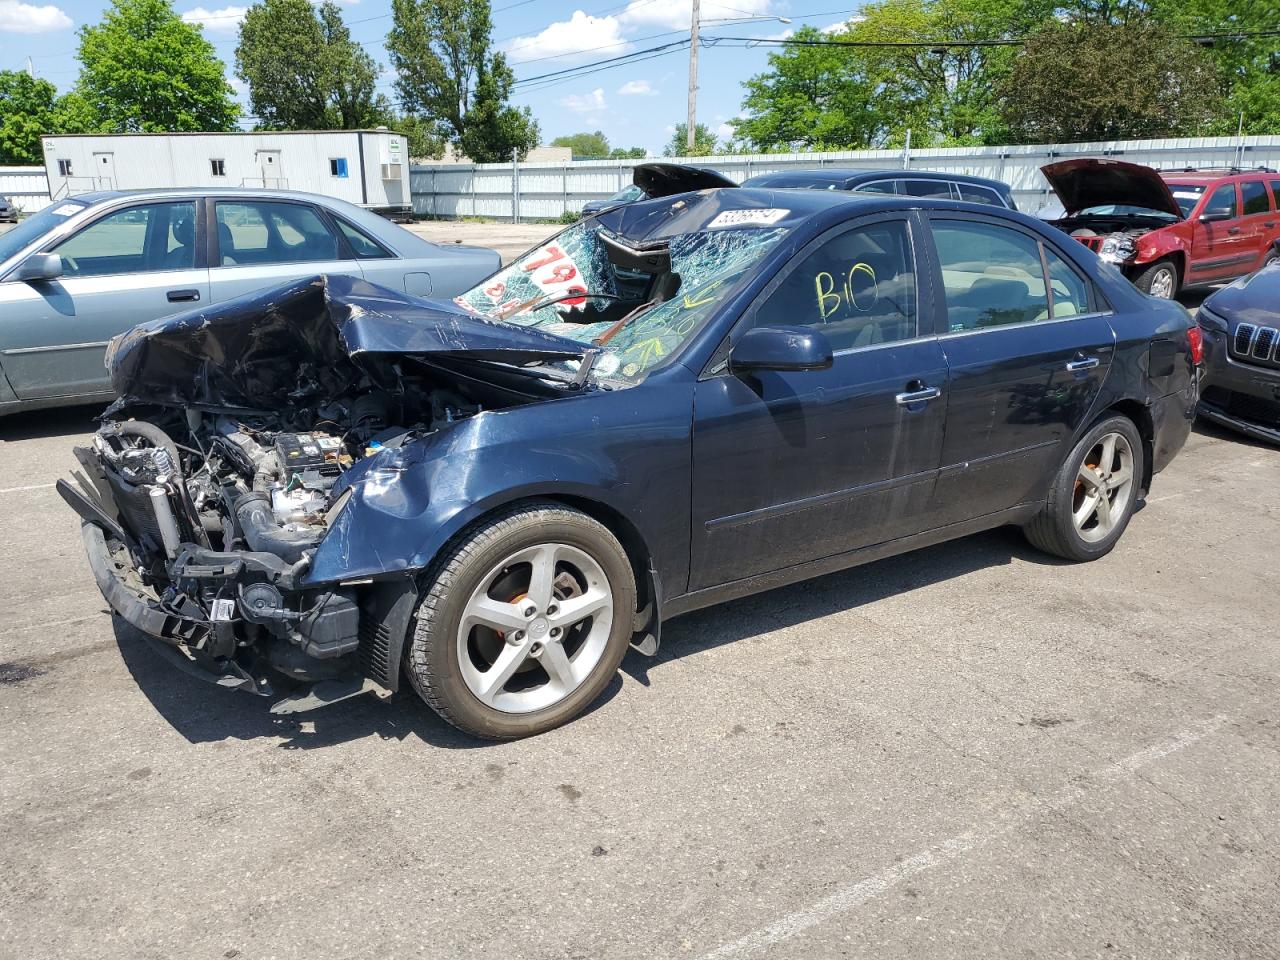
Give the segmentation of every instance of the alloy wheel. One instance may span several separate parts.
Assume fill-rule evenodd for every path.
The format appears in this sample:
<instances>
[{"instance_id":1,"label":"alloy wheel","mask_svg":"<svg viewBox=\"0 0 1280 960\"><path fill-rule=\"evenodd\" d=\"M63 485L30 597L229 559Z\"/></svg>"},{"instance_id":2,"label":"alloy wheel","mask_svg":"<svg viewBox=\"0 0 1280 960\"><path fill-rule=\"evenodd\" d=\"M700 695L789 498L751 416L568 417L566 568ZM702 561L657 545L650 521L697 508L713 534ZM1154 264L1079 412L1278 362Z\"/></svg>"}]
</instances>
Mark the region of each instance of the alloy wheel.
<instances>
[{"instance_id":1,"label":"alloy wheel","mask_svg":"<svg viewBox=\"0 0 1280 960\"><path fill-rule=\"evenodd\" d=\"M1152 278L1149 292L1151 296L1164 299L1171 299L1174 293L1175 273L1171 267L1163 267L1156 272Z\"/></svg>"},{"instance_id":2,"label":"alloy wheel","mask_svg":"<svg viewBox=\"0 0 1280 960\"><path fill-rule=\"evenodd\" d=\"M1128 439L1121 433L1106 433L1087 451L1079 468L1073 491L1073 522L1081 538L1092 544L1104 539L1123 521L1125 512L1128 508L1130 491L1134 481L1134 455Z\"/></svg>"},{"instance_id":3,"label":"alloy wheel","mask_svg":"<svg viewBox=\"0 0 1280 960\"><path fill-rule=\"evenodd\" d=\"M589 678L604 654L613 625L614 603L609 581L599 563L582 549L565 543L544 543L521 549L502 560L484 576L464 607L457 634L457 654L461 675L471 693L486 706L506 713L525 713L550 707L564 699Z\"/></svg>"}]
</instances>

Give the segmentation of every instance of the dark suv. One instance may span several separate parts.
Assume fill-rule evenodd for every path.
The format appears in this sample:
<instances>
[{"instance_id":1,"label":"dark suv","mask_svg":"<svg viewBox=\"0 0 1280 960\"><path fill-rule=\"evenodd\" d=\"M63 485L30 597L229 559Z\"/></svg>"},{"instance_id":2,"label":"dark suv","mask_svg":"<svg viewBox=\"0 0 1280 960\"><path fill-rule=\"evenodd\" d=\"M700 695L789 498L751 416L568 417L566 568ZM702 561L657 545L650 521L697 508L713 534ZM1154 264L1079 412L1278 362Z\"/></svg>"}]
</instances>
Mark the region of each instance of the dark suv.
<instances>
[{"instance_id":1,"label":"dark suv","mask_svg":"<svg viewBox=\"0 0 1280 960\"><path fill-rule=\"evenodd\" d=\"M1204 350L1203 391L1199 411L1201 416L1272 444L1280 442L1280 266L1271 265L1214 293L1201 306L1197 318L1203 332Z\"/></svg>"},{"instance_id":2,"label":"dark suv","mask_svg":"<svg viewBox=\"0 0 1280 960\"><path fill-rule=\"evenodd\" d=\"M907 170L812 169L761 174L745 181L742 186L754 188L802 188L849 191L921 198L948 199L994 205L1017 210L1008 185L1000 181L962 174Z\"/></svg>"}]
</instances>

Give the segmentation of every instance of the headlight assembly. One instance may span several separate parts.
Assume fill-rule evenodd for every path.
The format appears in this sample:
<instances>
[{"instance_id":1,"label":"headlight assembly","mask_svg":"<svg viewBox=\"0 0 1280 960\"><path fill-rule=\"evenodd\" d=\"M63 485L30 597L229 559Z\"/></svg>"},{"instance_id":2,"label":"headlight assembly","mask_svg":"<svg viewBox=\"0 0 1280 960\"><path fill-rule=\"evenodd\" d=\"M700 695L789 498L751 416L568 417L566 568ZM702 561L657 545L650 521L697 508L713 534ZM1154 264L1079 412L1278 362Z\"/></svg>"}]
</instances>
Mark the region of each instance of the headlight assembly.
<instances>
[{"instance_id":1,"label":"headlight assembly","mask_svg":"<svg viewBox=\"0 0 1280 960\"><path fill-rule=\"evenodd\" d=\"M1133 260L1137 254L1136 243L1132 237L1122 233L1116 233L1110 235L1103 240L1099 250L1099 256L1103 259L1115 263L1124 263Z\"/></svg>"}]
</instances>

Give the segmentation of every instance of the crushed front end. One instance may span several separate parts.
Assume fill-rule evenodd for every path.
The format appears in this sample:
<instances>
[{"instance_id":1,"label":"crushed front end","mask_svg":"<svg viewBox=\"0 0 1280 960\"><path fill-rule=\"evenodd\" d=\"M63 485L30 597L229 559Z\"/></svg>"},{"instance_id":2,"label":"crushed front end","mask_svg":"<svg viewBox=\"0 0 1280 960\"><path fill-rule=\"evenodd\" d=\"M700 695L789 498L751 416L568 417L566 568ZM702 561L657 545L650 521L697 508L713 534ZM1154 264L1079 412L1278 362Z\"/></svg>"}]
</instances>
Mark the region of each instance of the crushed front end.
<instances>
[{"instance_id":1,"label":"crushed front end","mask_svg":"<svg viewBox=\"0 0 1280 960\"><path fill-rule=\"evenodd\" d=\"M349 472L404 459L415 443L482 412L540 399L513 387L494 388L478 377L455 378L431 361L445 355L530 364L539 358L581 355L577 347L550 336L502 331L456 312L346 278L317 278L139 327L112 342L107 359L120 399L108 409L90 445L74 449L79 469L57 489L82 520L83 539L94 578L113 611L151 638L178 667L229 688L275 697L281 687L309 687L274 704L273 712L297 712L363 692L392 690L398 685L399 649L416 600L415 569L400 569L389 583L362 575L348 578L330 562L322 578L311 569L312 560L352 498Z\"/></svg>"}]
</instances>

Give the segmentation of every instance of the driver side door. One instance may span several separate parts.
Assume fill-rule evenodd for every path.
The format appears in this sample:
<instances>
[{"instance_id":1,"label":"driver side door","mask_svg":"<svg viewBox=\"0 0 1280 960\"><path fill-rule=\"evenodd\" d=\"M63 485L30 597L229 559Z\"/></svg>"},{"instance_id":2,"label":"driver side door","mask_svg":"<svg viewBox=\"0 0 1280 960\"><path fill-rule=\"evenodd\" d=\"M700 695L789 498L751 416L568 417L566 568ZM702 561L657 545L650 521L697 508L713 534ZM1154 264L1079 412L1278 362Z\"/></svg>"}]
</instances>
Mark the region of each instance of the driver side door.
<instances>
[{"instance_id":1,"label":"driver side door","mask_svg":"<svg viewBox=\"0 0 1280 960\"><path fill-rule=\"evenodd\" d=\"M947 366L936 332L930 268L920 266L928 247L917 215L899 214L866 219L830 231L801 250L770 284L734 328L728 347L752 327L803 326L821 332L834 351L828 370L766 370L734 376L722 360L703 375L694 390L691 591L777 570L918 532L933 492L943 439Z\"/></svg>"},{"instance_id":2,"label":"driver side door","mask_svg":"<svg viewBox=\"0 0 1280 960\"><path fill-rule=\"evenodd\" d=\"M55 280L0 282L0 364L19 399L54 397L90 397L109 394L111 387L103 359L108 340L138 324L181 311L208 299L209 279L202 252L196 201L144 203L106 212L49 250L63 257L63 275Z\"/></svg>"}]
</instances>

